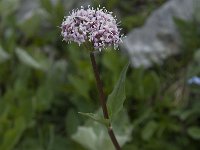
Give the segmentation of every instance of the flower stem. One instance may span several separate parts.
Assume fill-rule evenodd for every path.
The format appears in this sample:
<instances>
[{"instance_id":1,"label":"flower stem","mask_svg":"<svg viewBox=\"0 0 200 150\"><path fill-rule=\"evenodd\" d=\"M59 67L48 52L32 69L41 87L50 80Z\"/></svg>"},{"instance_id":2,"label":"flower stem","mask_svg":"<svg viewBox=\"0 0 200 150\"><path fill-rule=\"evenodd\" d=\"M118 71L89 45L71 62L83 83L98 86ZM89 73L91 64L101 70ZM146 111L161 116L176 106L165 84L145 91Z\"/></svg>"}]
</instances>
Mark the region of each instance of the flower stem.
<instances>
[{"instance_id":1,"label":"flower stem","mask_svg":"<svg viewBox=\"0 0 200 150\"><path fill-rule=\"evenodd\" d=\"M108 110L106 104L105 94L104 94L102 81L101 81L98 69L96 62L95 57L93 52L90 52L90 57L92 65L92 66L94 73L96 81L97 87L98 90L100 103L102 108L104 117L105 119L109 119ZM115 147L116 150L121 150L120 146L113 131L111 124L109 124L108 131L108 133L112 142Z\"/></svg>"}]
</instances>

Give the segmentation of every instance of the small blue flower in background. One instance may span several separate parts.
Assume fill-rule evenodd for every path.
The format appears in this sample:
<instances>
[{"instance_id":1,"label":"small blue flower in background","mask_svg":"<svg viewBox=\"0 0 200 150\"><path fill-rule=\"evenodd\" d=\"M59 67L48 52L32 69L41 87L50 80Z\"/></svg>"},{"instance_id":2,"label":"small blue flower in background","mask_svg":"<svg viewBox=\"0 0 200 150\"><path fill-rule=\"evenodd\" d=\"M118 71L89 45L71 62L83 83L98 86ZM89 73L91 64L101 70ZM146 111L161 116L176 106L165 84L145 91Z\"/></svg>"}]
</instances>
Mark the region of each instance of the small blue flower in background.
<instances>
[{"instance_id":1,"label":"small blue flower in background","mask_svg":"<svg viewBox=\"0 0 200 150\"><path fill-rule=\"evenodd\" d=\"M193 77L188 80L188 84L193 84L200 85L200 77L195 76Z\"/></svg>"}]
</instances>

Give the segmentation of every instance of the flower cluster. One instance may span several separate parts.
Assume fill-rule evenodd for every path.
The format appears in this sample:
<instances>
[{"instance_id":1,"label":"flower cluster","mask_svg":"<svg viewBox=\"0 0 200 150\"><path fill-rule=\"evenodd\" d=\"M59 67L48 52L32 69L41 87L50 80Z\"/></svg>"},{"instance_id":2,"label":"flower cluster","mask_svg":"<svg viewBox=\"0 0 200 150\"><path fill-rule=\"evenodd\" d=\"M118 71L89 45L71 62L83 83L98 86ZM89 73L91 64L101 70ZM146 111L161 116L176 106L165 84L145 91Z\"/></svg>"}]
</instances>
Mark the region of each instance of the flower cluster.
<instances>
[{"instance_id":1,"label":"flower cluster","mask_svg":"<svg viewBox=\"0 0 200 150\"><path fill-rule=\"evenodd\" d=\"M112 12L108 12L104 7L103 9L97 8L96 10L92 7L91 9L89 5L87 9L84 9L82 6L81 9L73 10L71 14L64 19L61 26L62 30L61 34L64 38L64 40L70 42L72 41L78 43L79 45L85 42L91 42L94 48L100 50L105 47L114 45L114 49L118 47L118 44L122 42L122 36L120 36L120 29L118 29L118 26L116 20L112 15Z\"/></svg>"}]
</instances>

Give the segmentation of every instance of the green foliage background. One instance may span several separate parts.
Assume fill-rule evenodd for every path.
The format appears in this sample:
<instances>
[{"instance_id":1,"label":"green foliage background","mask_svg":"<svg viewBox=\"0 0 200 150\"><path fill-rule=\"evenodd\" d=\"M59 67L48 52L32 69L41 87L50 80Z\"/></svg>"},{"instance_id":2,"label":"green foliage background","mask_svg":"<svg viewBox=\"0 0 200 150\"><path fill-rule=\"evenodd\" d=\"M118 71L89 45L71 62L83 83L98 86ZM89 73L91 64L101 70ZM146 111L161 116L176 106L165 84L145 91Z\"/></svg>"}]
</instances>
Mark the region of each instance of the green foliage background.
<instances>
[{"instance_id":1,"label":"green foliage background","mask_svg":"<svg viewBox=\"0 0 200 150\"><path fill-rule=\"evenodd\" d=\"M77 131L80 126L89 131L93 132L89 126L95 127L95 134L103 130L103 127L95 124L90 120L86 121L84 117L80 116L77 112L94 112L98 110L99 106L95 82L92 72L89 56L85 50L75 44L69 45L62 41L60 34L60 29L56 27L61 24L63 17L71 9L76 7L75 2L66 10L60 0L56 4L52 4L50 0L40 0L40 10L35 11L24 19L19 20L15 14L20 8L20 0L1 0L0 3L0 150L85 150L96 141L89 141L87 146L82 146L78 138L83 139L88 138L88 132L84 135ZM195 18L190 22L186 22L177 18L175 20L184 44L183 44L181 53L166 60L162 66L155 65L154 67L146 70L142 68L134 69L129 69L126 81L126 92L127 98L125 104L125 113L121 113L115 127L128 142L123 146L123 150L180 150L185 149L198 150L200 146L200 121L200 86L187 84L187 80L193 76L200 76L200 20ZM132 28L143 24L146 18L152 10L162 4L164 0L147 1L133 0L109 0L107 1L94 1L94 6L100 3L108 9L119 13L121 17L123 32L128 33ZM111 92L118 78L122 68L127 62L127 56L118 51L110 51L101 53L98 57L98 62L104 84L106 95ZM102 139L102 145L106 145L106 141ZM106 139L107 134L103 134Z\"/></svg>"}]
</instances>

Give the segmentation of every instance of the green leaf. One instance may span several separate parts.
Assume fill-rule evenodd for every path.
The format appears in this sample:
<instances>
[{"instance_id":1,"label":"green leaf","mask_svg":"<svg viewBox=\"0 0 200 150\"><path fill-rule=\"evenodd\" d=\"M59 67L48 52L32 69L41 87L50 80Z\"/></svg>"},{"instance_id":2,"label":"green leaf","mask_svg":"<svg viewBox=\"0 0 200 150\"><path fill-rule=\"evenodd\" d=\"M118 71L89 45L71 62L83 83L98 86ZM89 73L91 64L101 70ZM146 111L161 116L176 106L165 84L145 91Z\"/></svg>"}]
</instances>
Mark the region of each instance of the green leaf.
<instances>
[{"instance_id":1,"label":"green leaf","mask_svg":"<svg viewBox=\"0 0 200 150\"><path fill-rule=\"evenodd\" d=\"M142 132L142 139L145 140L149 140L153 135L157 127L157 123L154 121L150 121L144 128Z\"/></svg>"},{"instance_id":2,"label":"green leaf","mask_svg":"<svg viewBox=\"0 0 200 150\"><path fill-rule=\"evenodd\" d=\"M107 119L105 119L101 116L97 114L89 113L77 112L80 114L84 116L89 117L89 118L94 120L108 127L109 123L109 120Z\"/></svg>"},{"instance_id":3,"label":"green leaf","mask_svg":"<svg viewBox=\"0 0 200 150\"><path fill-rule=\"evenodd\" d=\"M36 69L40 69L43 70L44 69L42 65L40 64L31 56L24 50L20 48L17 48L16 51L16 53L21 62L27 65Z\"/></svg>"},{"instance_id":4,"label":"green leaf","mask_svg":"<svg viewBox=\"0 0 200 150\"><path fill-rule=\"evenodd\" d=\"M12 150L16 144L17 144L21 137L26 127L26 125L25 121L22 117L18 117L20 118L17 118L12 129L11 127L5 134L4 139L3 137L3 142L0 146L0 149L3 150Z\"/></svg>"},{"instance_id":5,"label":"green leaf","mask_svg":"<svg viewBox=\"0 0 200 150\"><path fill-rule=\"evenodd\" d=\"M111 119L115 116L122 110L124 101L125 101L126 96L125 93L125 83L126 73L128 69L129 65L129 62L123 69L121 73L120 77L117 82L111 94L108 96L107 105L109 113L109 115Z\"/></svg>"},{"instance_id":6,"label":"green leaf","mask_svg":"<svg viewBox=\"0 0 200 150\"><path fill-rule=\"evenodd\" d=\"M38 10L33 10L31 11L25 16L21 18L17 21L17 24L20 29L26 36L28 38L36 36L36 35L40 33L39 32L41 28L42 22L43 21L48 17L48 13L42 9L36 9Z\"/></svg>"},{"instance_id":7,"label":"green leaf","mask_svg":"<svg viewBox=\"0 0 200 150\"><path fill-rule=\"evenodd\" d=\"M3 50L3 49L0 45L0 63L5 61L6 60L10 58L9 54Z\"/></svg>"},{"instance_id":8,"label":"green leaf","mask_svg":"<svg viewBox=\"0 0 200 150\"><path fill-rule=\"evenodd\" d=\"M89 150L115 150L115 149L112 142L111 141L106 128L100 124L93 121L86 121L85 125L83 126L78 127L78 129L76 133L71 136L73 140L81 145L85 148ZM116 137L121 147L126 144L126 143L131 141L132 135L132 124L130 124L129 117L127 113L127 112L122 110L122 113L118 114L120 115L113 123L113 129Z\"/></svg>"},{"instance_id":9,"label":"green leaf","mask_svg":"<svg viewBox=\"0 0 200 150\"><path fill-rule=\"evenodd\" d=\"M97 145L96 147L96 142L98 138L98 137L95 133L93 128L91 127L79 127L77 132L76 133L72 135L72 139L77 142L81 144L83 146L89 150L98 150Z\"/></svg>"},{"instance_id":10,"label":"green leaf","mask_svg":"<svg viewBox=\"0 0 200 150\"><path fill-rule=\"evenodd\" d=\"M141 83L143 87L144 93L142 96L144 99L148 99L154 95L158 90L160 85L159 80L159 78L155 72L151 72L149 73L144 75L143 80L142 78L142 83Z\"/></svg>"},{"instance_id":11,"label":"green leaf","mask_svg":"<svg viewBox=\"0 0 200 150\"><path fill-rule=\"evenodd\" d=\"M89 92L89 84L87 84L87 81L78 76L75 75L71 76L73 75L69 75L68 78L75 91L82 96L87 100L89 101L90 99L88 94Z\"/></svg>"},{"instance_id":12,"label":"green leaf","mask_svg":"<svg viewBox=\"0 0 200 150\"><path fill-rule=\"evenodd\" d=\"M187 131L190 136L194 139L199 140L200 138L200 128L199 127L193 126L194 127L190 127Z\"/></svg>"},{"instance_id":13,"label":"green leaf","mask_svg":"<svg viewBox=\"0 0 200 150\"><path fill-rule=\"evenodd\" d=\"M73 109L70 109L67 114L66 119L65 123L66 121L66 127L67 133L71 135L76 132L77 129L79 124L80 124L80 123L77 112Z\"/></svg>"}]
</instances>

